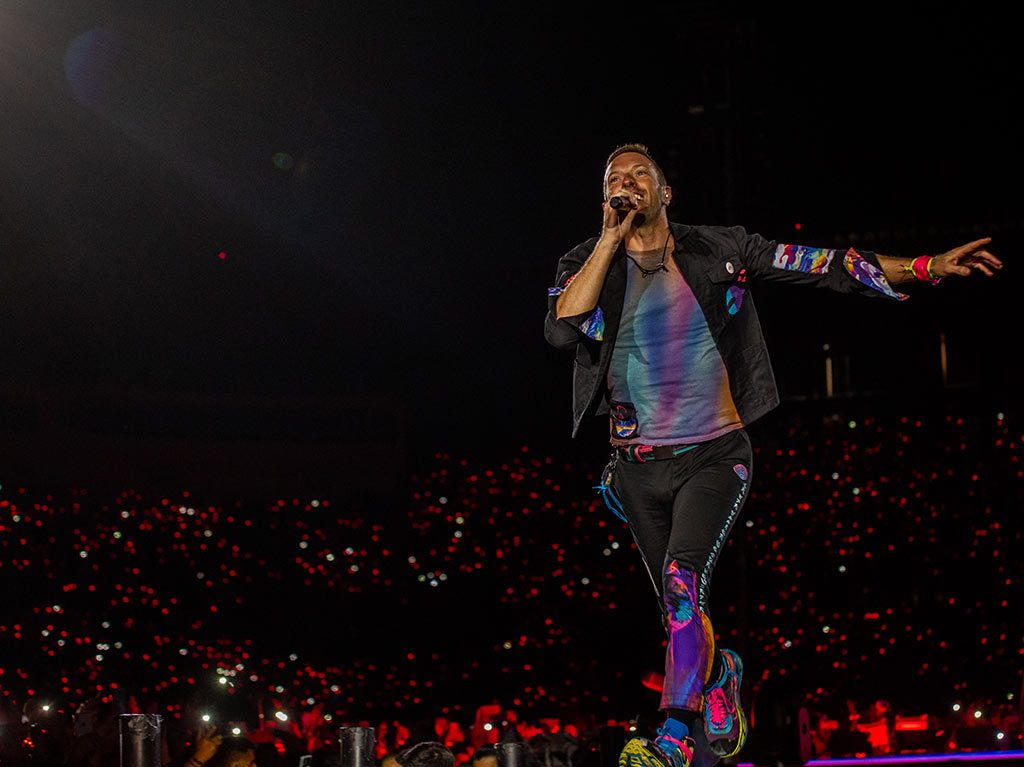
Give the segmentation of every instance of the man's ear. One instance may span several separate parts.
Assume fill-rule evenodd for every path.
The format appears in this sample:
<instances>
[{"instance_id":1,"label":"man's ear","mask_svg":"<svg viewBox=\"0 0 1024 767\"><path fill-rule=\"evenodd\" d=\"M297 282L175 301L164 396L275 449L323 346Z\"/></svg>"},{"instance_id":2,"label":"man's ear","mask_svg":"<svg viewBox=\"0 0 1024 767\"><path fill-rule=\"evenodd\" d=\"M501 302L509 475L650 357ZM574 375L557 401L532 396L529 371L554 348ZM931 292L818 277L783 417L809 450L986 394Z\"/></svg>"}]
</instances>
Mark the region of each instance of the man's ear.
<instances>
[{"instance_id":1,"label":"man's ear","mask_svg":"<svg viewBox=\"0 0 1024 767\"><path fill-rule=\"evenodd\" d=\"M662 189L662 203L667 206L670 203L672 195L672 187L665 185Z\"/></svg>"}]
</instances>

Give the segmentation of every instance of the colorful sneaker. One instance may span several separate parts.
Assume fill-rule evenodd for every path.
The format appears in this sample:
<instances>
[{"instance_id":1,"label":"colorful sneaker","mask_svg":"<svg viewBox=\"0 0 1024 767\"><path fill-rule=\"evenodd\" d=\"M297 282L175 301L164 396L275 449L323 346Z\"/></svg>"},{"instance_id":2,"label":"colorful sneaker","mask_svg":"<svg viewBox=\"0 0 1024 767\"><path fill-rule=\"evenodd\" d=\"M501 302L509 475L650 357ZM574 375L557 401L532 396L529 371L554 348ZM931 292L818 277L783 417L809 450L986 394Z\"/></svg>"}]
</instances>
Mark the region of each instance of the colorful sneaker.
<instances>
[{"instance_id":1,"label":"colorful sneaker","mask_svg":"<svg viewBox=\"0 0 1024 767\"><path fill-rule=\"evenodd\" d=\"M742 664L740 658L734 651L724 648L720 650L722 669L718 680L704 688L704 726L709 748L717 755L724 758L734 756L742 747L747 735L747 727L740 699L740 690L742 679Z\"/></svg>"},{"instance_id":2,"label":"colorful sneaker","mask_svg":"<svg viewBox=\"0 0 1024 767\"><path fill-rule=\"evenodd\" d=\"M658 736L653 741L640 737L633 738L627 742L619 757L619 767L690 767L693 761L694 741L688 734L688 730L684 724L670 718L657 731Z\"/></svg>"}]
</instances>

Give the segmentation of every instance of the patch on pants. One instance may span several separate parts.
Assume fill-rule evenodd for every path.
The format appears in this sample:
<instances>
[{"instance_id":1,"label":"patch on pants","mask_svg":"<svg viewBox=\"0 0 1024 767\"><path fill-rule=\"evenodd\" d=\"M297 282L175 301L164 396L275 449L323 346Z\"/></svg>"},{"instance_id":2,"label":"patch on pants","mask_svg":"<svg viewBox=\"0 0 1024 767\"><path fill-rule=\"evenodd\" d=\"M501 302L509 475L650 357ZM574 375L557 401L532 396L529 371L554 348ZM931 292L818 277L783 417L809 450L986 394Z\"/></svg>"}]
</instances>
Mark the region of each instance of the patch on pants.
<instances>
[{"instance_id":1,"label":"patch on pants","mask_svg":"<svg viewBox=\"0 0 1024 767\"><path fill-rule=\"evenodd\" d=\"M742 481L746 481L748 478L748 470L743 464L739 463L734 465L733 470Z\"/></svg>"}]
</instances>

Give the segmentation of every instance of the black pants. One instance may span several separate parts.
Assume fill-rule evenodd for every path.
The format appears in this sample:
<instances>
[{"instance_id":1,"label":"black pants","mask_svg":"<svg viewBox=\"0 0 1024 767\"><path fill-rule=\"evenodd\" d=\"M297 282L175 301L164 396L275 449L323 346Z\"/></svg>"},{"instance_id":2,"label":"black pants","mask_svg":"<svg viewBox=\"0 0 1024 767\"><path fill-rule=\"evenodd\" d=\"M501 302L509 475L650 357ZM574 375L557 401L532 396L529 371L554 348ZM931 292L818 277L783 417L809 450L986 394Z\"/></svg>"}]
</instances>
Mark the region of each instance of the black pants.
<instances>
[{"instance_id":1,"label":"black pants","mask_svg":"<svg viewBox=\"0 0 1024 767\"><path fill-rule=\"evenodd\" d=\"M745 429L740 428L708 441L673 458L636 463L616 458L611 487L621 504L659 600L659 612L669 638L661 707L702 710L703 690L710 674L715 648L708 603L712 570L746 499L752 476L752 448Z\"/></svg>"}]
</instances>

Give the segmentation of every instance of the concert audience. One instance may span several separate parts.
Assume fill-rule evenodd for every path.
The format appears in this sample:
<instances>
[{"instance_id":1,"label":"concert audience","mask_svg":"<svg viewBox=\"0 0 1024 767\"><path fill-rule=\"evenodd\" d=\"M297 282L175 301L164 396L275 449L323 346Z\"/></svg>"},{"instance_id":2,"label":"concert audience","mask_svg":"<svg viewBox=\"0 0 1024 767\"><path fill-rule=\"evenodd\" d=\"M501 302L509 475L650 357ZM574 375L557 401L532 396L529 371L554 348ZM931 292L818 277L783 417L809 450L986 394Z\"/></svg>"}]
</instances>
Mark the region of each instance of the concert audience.
<instances>
[{"instance_id":1,"label":"concert audience","mask_svg":"<svg viewBox=\"0 0 1024 767\"><path fill-rule=\"evenodd\" d=\"M519 445L500 463L440 452L411 475L406 508L321 498L239 499L152 497L137 487L106 498L81 487L68 490L20 487L16 477L0 476L0 575L9 586L0 611L0 763L106 767L117 762L117 714L132 710L161 713L167 734L167 762L288 767L303 753L329 763L339 725L365 723L378 728L378 758L390 753L405 767L410 743L439 742L457 764L485 767L494 754L481 748L512 732L529 744L542 767L568 767L602 724L624 725L657 705L659 656L629 657L618 648L632 631L658 635L657 604L626 527L602 506L592 488L599 463ZM870 751L1001 749L1021 746L1020 667L1024 652L1024 545L1016 517L1024 499L1022 419L1001 414L916 416L894 412L823 418L792 414L751 435L756 449L752 495L723 552L712 594L720 643L740 651L747 671L744 694L754 729L776 710L810 710L816 754L828 753L834 733L871 733ZM202 716L212 717L225 741L252 747L203 753Z\"/></svg>"}]
</instances>

